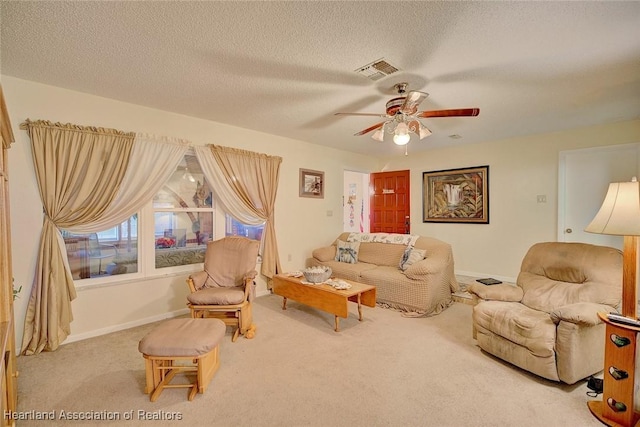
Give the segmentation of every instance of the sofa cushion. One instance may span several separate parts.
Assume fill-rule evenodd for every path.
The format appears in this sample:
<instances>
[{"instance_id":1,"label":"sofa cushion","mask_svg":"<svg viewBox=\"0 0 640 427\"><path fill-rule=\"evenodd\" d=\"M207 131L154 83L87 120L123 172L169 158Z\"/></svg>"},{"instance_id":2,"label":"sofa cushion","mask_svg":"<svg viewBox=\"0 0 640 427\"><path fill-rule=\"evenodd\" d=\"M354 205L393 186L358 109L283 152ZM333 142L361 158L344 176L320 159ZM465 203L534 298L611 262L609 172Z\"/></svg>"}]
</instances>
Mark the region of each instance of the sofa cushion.
<instances>
[{"instance_id":1,"label":"sofa cushion","mask_svg":"<svg viewBox=\"0 0 640 427\"><path fill-rule=\"evenodd\" d=\"M358 242L346 242L339 240L337 243L336 253L335 257L335 261L343 262L351 264L354 264L358 262L358 254L360 243Z\"/></svg>"},{"instance_id":2,"label":"sofa cushion","mask_svg":"<svg viewBox=\"0 0 640 427\"><path fill-rule=\"evenodd\" d=\"M399 264L404 252L407 247L406 245L385 243L363 243L360 244L358 259L363 262L384 266L391 266L397 268Z\"/></svg>"},{"instance_id":3,"label":"sofa cushion","mask_svg":"<svg viewBox=\"0 0 640 427\"><path fill-rule=\"evenodd\" d=\"M345 263L333 260L320 263L313 259L310 266L318 265L329 266L332 270L332 276L349 280L360 281L361 273L364 271L374 269L378 266L375 265L361 262L354 264Z\"/></svg>"},{"instance_id":4,"label":"sofa cushion","mask_svg":"<svg viewBox=\"0 0 640 427\"><path fill-rule=\"evenodd\" d=\"M548 313L531 309L519 303L498 301L484 301L473 307L473 320L478 328L483 328L514 343L527 348L533 354L540 357L548 357L554 354L556 335L556 326Z\"/></svg>"}]
</instances>

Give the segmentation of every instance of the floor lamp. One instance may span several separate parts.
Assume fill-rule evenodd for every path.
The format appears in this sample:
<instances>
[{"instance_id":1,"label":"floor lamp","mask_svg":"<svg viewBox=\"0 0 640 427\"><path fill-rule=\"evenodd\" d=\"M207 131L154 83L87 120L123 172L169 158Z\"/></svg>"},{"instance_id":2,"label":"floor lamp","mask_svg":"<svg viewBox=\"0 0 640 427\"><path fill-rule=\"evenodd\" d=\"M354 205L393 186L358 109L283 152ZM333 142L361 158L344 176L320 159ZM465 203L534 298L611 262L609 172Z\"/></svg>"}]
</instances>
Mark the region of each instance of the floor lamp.
<instances>
[{"instance_id":1,"label":"floor lamp","mask_svg":"<svg viewBox=\"0 0 640 427\"><path fill-rule=\"evenodd\" d=\"M636 344L640 328L634 325L629 325L612 322L606 313L597 314L605 324L604 365L604 384L602 400L594 400L587 403L592 414L608 426L621 426L628 427L635 426L640 418L640 414L635 411ZM602 205L595 217L585 230L592 233L624 236L623 252L622 303L622 315L627 318L637 319L637 286L638 238L640 234L640 187L635 176L631 182L611 183Z\"/></svg>"},{"instance_id":2,"label":"floor lamp","mask_svg":"<svg viewBox=\"0 0 640 427\"><path fill-rule=\"evenodd\" d=\"M637 274L638 252L638 236L640 236L640 186L635 176L631 182L618 182L610 184L602 206L590 224L586 227L585 231L593 233L624 236L623 251L622 316L637 319Z\"/></svg>"}]
</instances>

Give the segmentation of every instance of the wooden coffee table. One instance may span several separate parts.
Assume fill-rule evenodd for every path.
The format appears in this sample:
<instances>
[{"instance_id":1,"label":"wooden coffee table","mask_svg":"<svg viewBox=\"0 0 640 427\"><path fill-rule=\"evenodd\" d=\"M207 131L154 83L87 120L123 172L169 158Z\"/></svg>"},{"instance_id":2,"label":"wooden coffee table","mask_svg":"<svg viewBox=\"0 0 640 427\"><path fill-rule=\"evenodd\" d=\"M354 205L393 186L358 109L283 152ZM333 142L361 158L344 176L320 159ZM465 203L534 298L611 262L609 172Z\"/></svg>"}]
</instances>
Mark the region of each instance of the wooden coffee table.
<instances>
[{"instance_id":1,"label":"wooden coffee table","mask_svg":"<svg viewBox=\"0 0 640 427\"><path fill-rule=\"evenodd\" d=\"M348 314L348 301L357 303L358 309L359 319L361 322L363 318L362 311L362 304L371 307L375 307L376 301L376 287L349 280L344 280L351 285L351 288L346 290L336 290L331 286L326 284L316 285L307 285L302 283L303 278L295 278L280 274L276 274L273 279L273 293L283 297L283 302L282 309L286 310L287 298L334 315L335 317L335 331L339 333L339 317L347 318Z\"/></svg>"}]
</instances>

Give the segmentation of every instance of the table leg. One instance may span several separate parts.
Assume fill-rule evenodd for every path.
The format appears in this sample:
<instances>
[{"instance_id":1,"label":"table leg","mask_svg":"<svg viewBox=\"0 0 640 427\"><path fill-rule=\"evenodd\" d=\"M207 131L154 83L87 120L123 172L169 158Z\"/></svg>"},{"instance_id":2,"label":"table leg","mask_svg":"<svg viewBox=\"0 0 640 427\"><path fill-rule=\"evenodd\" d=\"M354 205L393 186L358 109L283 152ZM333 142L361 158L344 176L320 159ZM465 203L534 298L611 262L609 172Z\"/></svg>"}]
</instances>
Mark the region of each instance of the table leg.
<instances>
[{"instance_id":1,"label":"table leg","mask_svg":"<svg viewBox=\"0 0 640 427\"><path fill-rule=\"evenodd\" d=\"M361 294L358 294L357 297L357 302L359 317L359 321L362 321L363 319L362 311L361 298Z\"/></svg>"},{"instance_id":2,"label":"table leg","mask_svg":"<svg viewBox=\"0 0 640 427\"><path fill-rule=\"evenodd\" d=\"M286 310L286 307L287 299L288 298L284 297L283 298L282 310Z\"/></svg>"},{"instance_id":3,"label":"table leg","mask_svg":"<svg viewBox=\"0 0 640 427\"><path fill-rule=\"evenodd\" d=\"M339 318L336 314L335 319L335 332L339 332Z\"/></svg>"}]
</instances>

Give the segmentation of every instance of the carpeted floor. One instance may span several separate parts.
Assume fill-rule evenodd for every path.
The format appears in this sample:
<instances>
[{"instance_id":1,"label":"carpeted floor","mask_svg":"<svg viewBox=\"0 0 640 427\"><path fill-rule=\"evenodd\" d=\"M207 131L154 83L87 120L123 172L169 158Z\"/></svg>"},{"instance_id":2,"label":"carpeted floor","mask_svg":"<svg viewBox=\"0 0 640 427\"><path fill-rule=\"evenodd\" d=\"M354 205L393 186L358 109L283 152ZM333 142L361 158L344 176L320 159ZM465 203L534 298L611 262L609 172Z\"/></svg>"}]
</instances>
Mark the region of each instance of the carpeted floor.
<instances>
[{"instance_id":1,"label":"carpeted floor","mask_svg":"<svg viewBox=\"0 0 640 427\"><path fill-rule=\"evenodd\" d=\"M258 329L254 340L239 338L235 344L230 341L231 327L221 347L221 366L205 394L199 394L189 403L186 389L165 390L154 404L144 393L144 363L137 349L138 342L154 325L148 325L65 345L55 352L19 358L19 412L37 415L54 411L55 421L19 421L18 426L184 425L189 426L572 426L601 426L587 409L586 380L570 386L543 380L482 352L471 337L471 305L456 303L437 316L425 318L405 318L393 310L364 307L364 321L358 322L355 305L351 307L349 318L341 320L341 333L333 332L333 316L289 301L286 311L281 311L281 297L270 295L258 298L254 305L254 319ZM120 417L112 421L61 420L62 415L69 417ZM132 421L123 420L131 414Z\"/></svg>"}]
</instances>

